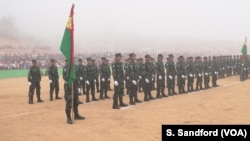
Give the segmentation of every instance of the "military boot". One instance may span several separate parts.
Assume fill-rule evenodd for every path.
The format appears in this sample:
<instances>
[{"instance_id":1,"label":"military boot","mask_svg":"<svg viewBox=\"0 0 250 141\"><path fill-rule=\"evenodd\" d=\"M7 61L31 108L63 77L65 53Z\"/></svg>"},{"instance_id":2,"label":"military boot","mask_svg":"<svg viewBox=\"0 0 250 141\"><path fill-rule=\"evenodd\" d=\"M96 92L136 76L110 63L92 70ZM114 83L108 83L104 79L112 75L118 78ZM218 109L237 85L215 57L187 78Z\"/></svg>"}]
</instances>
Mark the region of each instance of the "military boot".
<instances>
[{"instance_id":1,"label":"military boot","mask_svg":"<svg viewBox=\"0 0 250 141\"><path fill-rule=\"evenodd\" d=\"M120 107L118 105L118 99L116 98L114 98L113 103L113 107L111 108L116 109L120 109Z\"/></svg>"},{"instance_id":2,"label":"military boot","mask_svg":"<svg viewBox=\"0 0 250 141\"><path fill-rule=\"evenodd\" d=\"M33 95L31 94L29 94L29 104L34 104L33 99Z\"/></svg>"},{"instance_id":3,"label":"military boot","mask_svg":"<svg viewBox=\"0 0 250 141\"><path fill-rule=\"evenodd\" d=\"M53 101L53 92L50 92L50 101Z\"/></svg>"},{"instance_id":4,"label":"military boot","mask_svg":"<svg viewBox=\"0 0 250 141\"><path fill-rule=\"evenodd\" d=\"M160 94L161 93L157 93L156 98L160 99L161 98L162 98Z\"/></svg>"},{"instance_id":5,"label":"military boot","mask_svg":"<svg viewBox=\"0 0 250 141\"><path fill-rule=\"evenodd\" d=\"M123 102L123 97L119 97L119 105L120 107L124 107L129 106Z\"/></svg>"},{"instance_id":6,"label":"military boot","mask_svg":"<svg viewBox=\"0 0 250 141\"><path fill-rule=\"evenodd\" d=\"M92 95L92 101L99 101L99 100L95 98L95 94L94 93L90 94Z\"/></svg>"},{"instance_id":7,"label":"military boot","mask_svg":"<svg viewBox=\"0 0 250 141\"><path fill-rule=\"evenodd\" d=\"M89 102L90 102L89 95L88 91L86 94L86 103Z\"/></svg>"},{"instance_id":8,"label":"military boot","mask_svg":"<svg viewBox=\"0 0 250 141\"><path fill-rule=\"evenodd\" d=\"M133 96L129 96L130 101L129 104L131 105L135 105L136 104L133 99Z\"/></svg>"},{"instance_id":9,"label":"military boot","mask_svg":"<svg viewBox=\"0 0 250 141\"><path fill-rule=\"evenodd\" d=\"M144 101L149 101L148 93L147 95L145 92L144 97Z\"/></svg>"},{"instance_id":10,"label":"military boot","mask_svg":"<svg viewBox=\"0 0 250 141\"><path fill-rule=\"evenodd\" d=\"M73 122L71 118L70 111L71 110L67 111L66 110L67 122L69 124L73 124Z\"/></svg>"},{"instance_id":11,"label":"military boot","mask_svg":"<svg viewBox=\"0 0 250 141\"><path fill-rule=\"evenodd\" d=\"M55 99L60 99L62 98L58 96L58 92L56 92L56 95Z\"/></svg>"},{"instance_id":12,"label":"military boot","mask_svg":"<svg viewBox=\"0 0 250 141\"><path fill-rule=\"evenodd\" d=\"M40 102L44 102L42 99L41 101L40 94L37 94L37 101Z\"/></svg>"},{"instance_id":13,"label":"military boot","mask_svg":"<svg viewBox=\"0 0 250 141\"><path fill-rule=\"evenodd\" d=\"M101 90L99 98L100 100L104 100L103 94L103 90L102 92Z\"/></svg>"},{"instance_id":14,"label":"military boot","mask_svg":"<svg viewBox=\"0 0 250 141\"><path fill-rule=\"evenodd\" d=\"M74 119L77 120L81 120L85 119L85 117L80 115L78 111L78 104L76 107L75 105L73 109L74 111Z\"/></svg>"}]
</instances>

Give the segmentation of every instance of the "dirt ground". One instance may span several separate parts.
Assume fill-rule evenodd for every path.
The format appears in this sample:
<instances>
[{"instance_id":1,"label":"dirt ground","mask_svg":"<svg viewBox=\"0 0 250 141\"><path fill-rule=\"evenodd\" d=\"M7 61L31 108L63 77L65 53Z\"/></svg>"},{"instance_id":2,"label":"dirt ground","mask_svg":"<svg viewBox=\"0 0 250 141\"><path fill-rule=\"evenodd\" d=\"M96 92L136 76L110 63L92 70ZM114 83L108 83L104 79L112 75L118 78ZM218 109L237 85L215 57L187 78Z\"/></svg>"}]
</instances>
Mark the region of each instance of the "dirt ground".
<instances>
[{"instance_id":1,"label":"dirt ground","mask_svg":"<svg viewBox=\"0 0 250 141\"><path fill-rule=\"evenodd\" d=\"M161 141L161 124L250 124L250 80L240 82L238 76L231 77L218 80L219 87L188 94L178 95L166 98L143 103L116 110L111 109L113 100L109 99L95 102L85 103L85 95L79 97L84 103L79 106L79 113L87 118L84 120L77 120L71 125L66 124L65 105L65 100L59 100L49 101L49 82L47 77L42 77L41 88L41 96L45 103L36 103L36 95L34 96L35 102L32 106L28 104L28 86L26 78L6 79L0 80L0 109L1 113L0 120L0 141L70 141L109 141L113 140L122 141ZM63 97L63 81L60 77L60 97ZM126 94L124 102L128 103L128 97ZM140 99L143 99L143 93L139 93ZM109 91L109 96L113 96L113 91ZM97 97L99 97L99 93L96 93ZM152 95L155 96L155 90Z\"/></svg>"}]
</instances>

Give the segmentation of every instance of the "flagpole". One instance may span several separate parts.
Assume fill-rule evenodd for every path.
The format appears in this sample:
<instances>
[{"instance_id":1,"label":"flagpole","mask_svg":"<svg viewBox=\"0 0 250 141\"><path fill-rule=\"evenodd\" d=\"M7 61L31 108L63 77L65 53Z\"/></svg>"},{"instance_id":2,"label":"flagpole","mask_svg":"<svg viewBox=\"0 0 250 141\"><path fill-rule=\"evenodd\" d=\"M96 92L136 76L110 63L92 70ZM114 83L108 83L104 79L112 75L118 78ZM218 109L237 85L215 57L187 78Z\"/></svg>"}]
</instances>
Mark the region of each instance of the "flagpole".
<instances>
[{"instance_id":1,"label":"flagpole","mask_svg":"<svg viewBox=\"0 0 250 141\"><path fill-rule=\"evenodd\" d=\"M74 106L74 85L73 85L74 82L72 82L72 84L71 84L71 93L72 93L72 105L71 106L73 107L71 108L71 113L72 113L72 119L74 118L74 110L73 109L74 107L73 106ZM72 121L73 121L73 120Z\"/></svg>"}]
</instances>

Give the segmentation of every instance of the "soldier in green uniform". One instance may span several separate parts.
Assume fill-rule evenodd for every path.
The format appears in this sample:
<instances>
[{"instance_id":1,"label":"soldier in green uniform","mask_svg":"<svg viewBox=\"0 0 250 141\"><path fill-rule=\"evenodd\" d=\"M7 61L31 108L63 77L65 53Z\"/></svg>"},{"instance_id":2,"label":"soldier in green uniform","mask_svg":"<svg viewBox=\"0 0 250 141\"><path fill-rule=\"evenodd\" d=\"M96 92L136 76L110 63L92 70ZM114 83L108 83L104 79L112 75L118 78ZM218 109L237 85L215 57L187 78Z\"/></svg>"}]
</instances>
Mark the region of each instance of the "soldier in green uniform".
<instances>
[{"instance_id":1,"label":"soldier in green uniform","mask_svg":"<svg viewBox=\"0 0 250 141\"><path fill-rule=\"evenodd\" d=\"M187 60L187 64L186 68L187 74L187 90L188 92L192 92L195 90L193 89L194 79L195 69L193 61L193 57L188 57Z\"/></svg>"},{"instance_id":2,"label":"soldier in green uniform","mask_svg":"<svg viewBox=\"0 0 250 141\"><path fill-rule=\"evenodd\" d=\"M126 81L125 86L127 90L126 94L129 95L130 89L129 81L130 79L128 73L129 75L129 68L130 58L126 59L125 60L124 68L125 74L125 83Z\"/></svg>"},{"instance_id":3,"label":"soldier in green uniform","mask_svg":"<svg viewBox=\"0 0 250 141\"><path fill-rule=\"evenodd\" d=\"M139 74L138 78L139 76L138 88L138 92L143 92L143 81L142 77L143 65L143 60L144 59L140 58L137 60L139 68L139 72L138 76Z\"/></svg>"},{"instance_id":4,"label":"soldier in green uniform","mask_svg":"<svg viewBox=\"0 0 250 141\"><path fill-rule=\"evenodd\" d=\"M113 103L113 107L111 108L116 109L120 109L120 107L124 107L129 106L123 102L124 87L124 83L125 79L124 78L124 74L123 63L121 61L122 57L121 53L116 53L115 56L115 61L112 65L112 73L114 81L114 90ZM118 98L119 100L119 105L118 102Z\"/></svg>"},{"instance_id":5,"label":"soldier in green uniform","mask_svg":"<svg viewBox=\"0 0 250 141\"><path fill-rule=\"evenodd\" d=\"M212 71L211 69L212 73L212 85L213 87L217 87L218 86L217 83L218 72L219 68L218 63L216 59L216 56L213 56L212 61L212 66L211 64L212 68Z\"/></svg>"},{"instance_id":6,"label":"soldier in green uniform","mask_svg":"<svg viewBox=\"0 0 250 141\"><path fill-rule=\"evenodd\" d=\"M81 120L86 118L82 116L81 116L78 111L78 107L79 103L78 104L79 99L78 88L78 81L77 79L75 80L71 83L67 83L67 77L69 72L68 71L69 67L67 63L67 60L65 60L65 67L63 69L63 78L65 83L64 84L64 96L66 104L65 109L67 119L67 123L70 124L74 123L73 122L71 116L71 109L73 105L74 119L77 120ZM76 67L74 64L73 67ZM73 87L72 85L73 82ZM73 101L72 99L73 97Z\"/></svg>"},{"instance_id":7,"label":"soldier in green uniform","mask_svg":"<svg viewBox=\"0 0 250 141\"><path fill-rule=\"evenodd\" d=\"M202 83L203 80L202 77L203 68L202 63L202 59L199 55L198 57L196 57L195 65L195 69L196 81L196 91L201 90L203 90Z\"/></svg>"},{"instance_id":8,"label":"soldier in green uniform","mask_svg":"<svg viewBox=\"0 0 250 141\"><path fill-rule=\"evenodd\" d=\"M155 87L156 78L155 80L156 75L155 77L156 73L155 66L155 60L152 56L151 58L151 68L153 72L152 77L152 90L153 90L157 89Z\"/></svg>"},{"instance_id":9,"label":"soldier in green uniform","mask_svg":"<svg viewBox=\"0 0 250 141\"><path fill-rule=\"evenodd\" d=\"M130 63L128 65L128 70L127 68L129 80L128 83L130 89L129 93L129 97L130 101L129 104L131 105L135 105L137 103L141 103L141 102L138 98L137 93L138 87L138 83L137 85L139 78L139 67L137 63L136 62L136 55L134 53L130 53L132 54L129 54L130 59Z\"/></svg>"},{"instance_id":10,"label":"soldier in green uniform","mask_svg":"<svg viewBox=\"0 0 250 141\"><path fill-rule=\"evenodd\" d=\"M94 79L95 77L94 82L96 86L95 86L97 90L97 92L100 92L99 85L99 73L98 68L95 62L95 59L92 59L92 63L94 70L94 76L95 74Z\"/></svg>"},{"instance_id":11,"label":"soldier in green uniform","mask_svg":"<svg viewBox=\"0 0 250 141\"><path fill-rule=\"evenodd\" d=\"M154 100L155 99L151 94L153 79L152 78L154 72L152 71L154 71L152 67L152 64L150 55L145 55L146 62L144 63L143 68L142 78L144 81L144 89L143 87L144 93L144 101Z\"/></svg>"},{"instance_id":12,"label":"soldier in green uniform","mask_svg":"<svg viewBox=\"0 0 250 141\"><path fill-rule=\"evenodd\" d=\"M98 101L98 99L96 99L95 94L95 83L96 77L97 75L95 74L96 72L95 68L92 61L94 61L90 58L87 58L86 72L86 76L85 80L87 81L85 81L86 87L86 102L90 102L89 96L90 92L91 89L92 101Z\"/></svg>"},{"instance_id":13,"label":"soldier in green uniform","mask_svg":"<svg viewBox=\"0 0 250 141\"><path fill-rule=\"evenodd\" d=\"M85 77L86 73L86 69L84 65L83 64L82 59L78 59L78 64L77 69L76 73L77 71L77 78L79 82L79 93L81 96L81 88L83 92L84 95L86 92L85 85L85 81L86 75Z\"/></svg>"},{"instance_id":14,"label":"soldier in green uniform","mask_svg":"<svg viewBox=\"0 0 250 141\"><path fill-rule=\"evenodd\" d=\"M176 65L177 79L177 84L179 92L179 94L181 94L186 93L185 88L186 72L186 68L184 60L184 57L183 56L179 56L179 60Z\"/></svg>"},{"instance_id":15,"label":"soldier in green uniform","mask_svg":"<svg viewBox=\"0 0 250 141\"><path fill-rule=\"evenodd\" d=\"M28 97L29 95L29 104L33 104L34 103L33 100L34 91L36 90L37 100L37 102L44 102L42 99L41 101L40 94L41 85L40 87L41 76L41 72L40 69L37 65L37 64L36 60L32 60L32 65L29 70L28 75L29 92Z\"/></svg>"},{"instance_id":16,"label":"soldier in green uniform","mask_svg":"<svg viewBox=\"0 0 250 141\"><path fill-rule=\"evenodd\" d=\"M173 54L169 54L169 62L168 60L165 66L167 73L167 83L168 91L168 95L171 96L176 94L175 89L175 83L176 69L174 61L174 57Z\"/></svg>"},{"instance_id":17,"label":"soldier in green uniform","mask_svg":"<svg viewBox=\"0 0 250 141\"><path fill-rule=\"evenodd\" d=\"M210 73L209 75L210 72L209 63L206 56L204 57L203 58L203 69L204 83L204 88L207 89L209 88L209 79Z\"/></svg>"},{"instance_id":18,"label":"soldier in green uniform","mask_svg":"<svg viewBox=\"0 0 250 141\"><path fill-rule=\"evenodd\" d=\"M59 78L57 66L55 64L55 60L53 59L51 59L51 66L47 69L49 70L47 70L50 83L50 101L53 101L53 93L55 90L55 99L62 99L58 96L59 92Z\"/></svg>"},{"instance_id":19,"label":"soldier in green uniform","mask_svg":"<svg viewBox=\"0 0 250 141\"><path fill-rule=\"evenodd\" d=\"M163 61L163 56L162 54L158 54L158 59L157 57L158 61L155 64L156 75L157 85L157 93L156 98L158 98L167 97L167 96L164 91L165 87L165 67Z\"/></svg>"},{"instance_id":20,"label":"soldier in green uniform","mask_svg":"<svg viewBox=\"0 0 250 141\"><path fill-rule=\"evenodd\" d=\"M104 57L100 58L102 59L102 64L101 64L99 69L100 75L100 95L99 99L104 100L105 98L107 99L111 98L107 95L107 93L109 86L108 80L110 79L110 67L109 67L107 59Z\"/></svg>"},{"instance_id":21,"label":"soldier in green uniform","mask_svg":"<svg viewBox=\"0 0 250 141\"><path fill-rule=\"evenodd\" d=\"M111 78L110 80L111 75L111 71L110 67L111 69L109 62L109 61L106 57L107 64L109 68L108 72L109 70L108 74L109 74L107 82L108 84L108 90L111 91L112 91L111 86Z\"/></svg>"}]
</instances>

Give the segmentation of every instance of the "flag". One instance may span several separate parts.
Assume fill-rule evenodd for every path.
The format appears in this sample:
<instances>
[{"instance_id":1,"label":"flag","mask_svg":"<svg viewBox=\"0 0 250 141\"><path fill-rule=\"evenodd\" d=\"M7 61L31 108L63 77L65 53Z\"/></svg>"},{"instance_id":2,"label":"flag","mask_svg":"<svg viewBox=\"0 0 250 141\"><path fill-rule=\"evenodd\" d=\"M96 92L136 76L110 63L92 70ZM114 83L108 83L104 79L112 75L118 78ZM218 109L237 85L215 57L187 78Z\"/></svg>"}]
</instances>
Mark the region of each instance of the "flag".
<instances>
[{"instance_id":1,"label":"flag","mask_svg":"<svg viewBox=\"0 0 250 141\"><path fill-rule=\"evenodd\" d=\"M72 83L76 78L76 71L74 63L74 24L73 19L74 9L74 5L73 3L70 12L70 14L68 19L64 33L61 44L60 49L63 55L64 55L68 62L68 65L66 66L68 71L67 72L66 80L68 84Z\"/></svg>"},{"instance_id":2,"label":"flag","mask_svg":"<svg viewBox=\"0 0 250 141\"><path fill-rule=\"evenodd\" d=\"M245 37L245 42L244 43L241 51L242 55L242 61L245 62L247 61L247 37Z\"/></svg>"}]
</instances>

